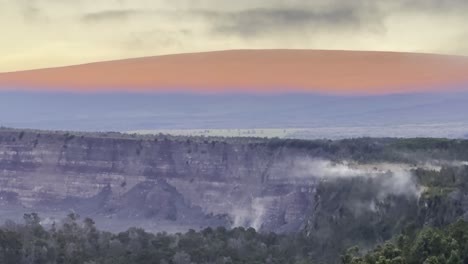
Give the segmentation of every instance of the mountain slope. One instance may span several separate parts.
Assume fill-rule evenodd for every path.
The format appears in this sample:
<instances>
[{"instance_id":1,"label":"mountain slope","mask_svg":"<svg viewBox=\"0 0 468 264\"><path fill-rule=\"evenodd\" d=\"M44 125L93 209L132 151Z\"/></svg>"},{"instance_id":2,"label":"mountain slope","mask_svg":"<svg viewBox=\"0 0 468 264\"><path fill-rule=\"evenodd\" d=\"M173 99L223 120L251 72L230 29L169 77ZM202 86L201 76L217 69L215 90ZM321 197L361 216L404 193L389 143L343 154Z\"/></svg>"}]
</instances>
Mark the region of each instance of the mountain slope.
<instances>
[{"instance_id":1,"label":"mountain slope","mask_svg":"<svg viewBox=\"0 0 468 264\"><path fill-rule=\"evenodd\" d=\"M381 93L436 90L443 88L453 87L468 83L468 59L463 57L407 53L350 51L296 50L235 50L213 52L171 55L86 64L75 66L0 74L0 88L17 88L92 91L113 91L117 90L144 91L188 91L197 92L242 91L246 92L285 91L309 91L335 93Z\"/></svg>"}]
</instances>

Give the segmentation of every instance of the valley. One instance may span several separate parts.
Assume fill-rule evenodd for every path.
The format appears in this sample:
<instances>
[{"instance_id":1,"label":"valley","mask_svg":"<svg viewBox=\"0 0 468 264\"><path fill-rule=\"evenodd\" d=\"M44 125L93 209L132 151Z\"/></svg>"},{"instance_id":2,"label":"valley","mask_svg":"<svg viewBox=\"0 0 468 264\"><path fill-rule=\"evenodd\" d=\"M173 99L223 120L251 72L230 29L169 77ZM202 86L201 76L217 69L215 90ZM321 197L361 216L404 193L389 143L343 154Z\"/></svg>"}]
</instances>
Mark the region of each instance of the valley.
<instances>
[{"instance_id":1,"label":"valley","mask_svg":"<svg viewBox=\"0 0 468 264\"><path fill-rule=\"evenodd\" d=\"M40 212L46 225L63 218L70 212L94 219L98 227L111 231L123 231L134 225L152 232L176 232L209 227L251 227L261 232L301 233L312 239L319 250L313 252L318 258L331 259L348 247L356 244L369 249L411 225L422 226L426 225L443 226L468 217L468 141L457 139L411 139L369 138L334 140L303 140L258 138L190 137L184 136L70 132L8 129L0 130L0 200L2 204L2 217L17 220L26 212Z\"/></svg>"}]
</instances>

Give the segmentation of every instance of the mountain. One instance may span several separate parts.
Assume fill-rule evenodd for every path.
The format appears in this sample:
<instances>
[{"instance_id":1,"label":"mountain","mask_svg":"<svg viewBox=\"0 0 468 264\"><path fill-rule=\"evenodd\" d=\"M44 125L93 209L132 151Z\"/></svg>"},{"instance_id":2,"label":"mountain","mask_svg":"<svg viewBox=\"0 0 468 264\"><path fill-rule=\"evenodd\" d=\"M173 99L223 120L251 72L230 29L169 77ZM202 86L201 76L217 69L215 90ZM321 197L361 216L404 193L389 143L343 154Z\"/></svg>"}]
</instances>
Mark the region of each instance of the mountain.
<instances>
[{"instance_id":1,"label":"mountain","mask_svg":"<svg viewBox=\"0 0 468 264\"><path fill-rule=\"evenodd\" d=\"M232 129L299 128L307 130L292 133L286 132L288 137L299 138L335 138L365 136L384 136L380 131L389 131L391 135L405 137L423 136L464 137L468 134L468 121L464 115L468 110L468 59L464 57L409 53L348 51L302 50L233 50L227 51L171 55L95 63L74 66L6 73L0 73L0 125L9 127L63 130L98 131L128 131L174 129Z\"/></svg>"},{"instance_id":2,"label":"mountain","mask_svg":"<svg viewBox=\"0 0 468 264\"><path fill-rule=\"evenodd\" d=\"M364 93L380 94L385 93L431 91L457 87L468 83L468 59L464 57L409 53L353 51L297 50L232 50L224 51L171 55L95 63L66 67L6 73L0 74L0 87L12 89L20 88L36 90L109 91L157 91L172 92L176 91L203 92L285 92Z\"/></svg>"}]
</instances>

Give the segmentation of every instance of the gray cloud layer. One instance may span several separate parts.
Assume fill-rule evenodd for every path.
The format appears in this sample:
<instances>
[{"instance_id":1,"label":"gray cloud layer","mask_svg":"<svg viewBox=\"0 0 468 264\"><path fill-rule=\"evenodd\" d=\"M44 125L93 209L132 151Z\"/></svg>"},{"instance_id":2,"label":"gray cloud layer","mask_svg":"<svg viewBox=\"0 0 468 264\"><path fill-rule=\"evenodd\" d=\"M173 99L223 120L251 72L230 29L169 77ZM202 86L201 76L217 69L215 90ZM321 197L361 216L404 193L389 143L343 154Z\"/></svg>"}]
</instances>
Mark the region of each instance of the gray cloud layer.
<instances>
[{"instance_id":1,"label":"gray cloud layer","mask_svg":"<svg viewBox=\"0 0 468 264\"><path fill-rule=\"evenodd\" d=\"M91 13L86 14L82 15L82 20L85 22L97 22L105 20L120 20L127 19L131 16L135 15L139 15L143 13L142 11L128 9L130 10L108 10L99 12Z\"/></svg>"},{"instance_id":2,"label":"gray cloud layer","mask_svg":"<svg viewBox=\"0 0 468 264\"><path fill-rule=\"evenodd\" d=\"M462 0L398 0L390 2L386 1L361 0L343 1L336 0L326 1L321 0L312 2L308 0L284 1L265 0L249 1L238 1L234 5L212 0L203 1L204 5L192 1L188 2L179 0L171 2L166 1L163 9L138 9L130 8L102 10L97 12L86 13L82 15L81 20L85 22L102 22L108 20L126 20L130 18L147 17L169 17L201 18L205 20L211 33L235 36L248 39L255 38L260 38L273 34L300 34L301 32L334 31L338 34L344 32L357 32L361 31L375 33L385 33L386 28L385 20L389 15L407 12L419 14L435 13L439 15L468 12L468 1Z\"/></svg>"},{"instance_id":3,"label":"gray cloud layer","mask_svg":"<svg viewBox=\"0 0 468 264\"><path fill-rule=\"evenodd\" d=\"M355 4L344 4L322 7L317 7L298 4L281 7L272 5L265 7L251 7L241 8L234 10L204 9L200 9L196 7L183 9L147 10L139 9L107 10L83 14L81 19L85 22L102 22L106 20L125 20L131 17L136 18L143 16L170 16L174 17L178 15L191 18L200 18L206 21L212 33L221 34L233 34L242 37L253 37L259 34L276 33L281 33L287 31L291 31L295 32L303 30L314 31L319 30L337 30L382 29L382 19L384 16L376 5L372 4L366 4L356 0Z\"/></svg>"},{"instance_id":4,"label":"gray cloud layer","mask_svg":"<svg viewBox=\"0 0 468 264\"><path fill-rule=\"evenodd\" d=\"M468 1L464 0L406 0L402 0L400 4L400 8L410 8L422 12L432 11L433 12L466 12L468 8Z\"/></svg>"},{"instance_id":5,"label":"gray cloud layer","mask_svg":"<svg viewBox=\"0 0 468 264\"><path fill-rule=\"evenodd\" d=\"M256 24L267 26L307 24L311 22L317 22L322 25L332 25L347 22L354 24L362 24L368 22L378 22L385 17L388 13L405 11L420 12L436 12L440 13L455 12L468 12L468 1L464 0L397 0L393 1L373 0L331 0L327 1L321 0L316 1L304 0L287 1L267 0L248 1L242 0L229 4L223 1L214 0L200 1L153 1L158 5L145 4L148 9L129 8L130 4L126 5L123 3L138 2L125 0L107 0L112 8L91 12L84 12L81 19L86 20L124 19L134 15L146 15L150 13L163 13L184 10L188 12L197 13L216 18L213 22L218 22L222 20L229 20L232 24L248 26L257 26ZM18 0L16 2L23 12L25 16L34 17L46 11L51 3L58 2L55 0ZM72 2L62 3L73 7L82 7L94 2L89 0L77 0ZM206 3L201 6L200 2ZM138 1L144 3L149 1Z\"/></svg>"},{"instance_id":6,"label":"gray cloud layer","mask_svg":"<svg viewBox=\"0 0 468 264\"><path fill-rule=\"evenodd\" d=\"M322 10L293 8L285 9L271 9L261 8L225 13L208 13L207 17L211 22L214 32L226 34L237 34L244 37L251 37L259 34L272 33L280 33L284 31L295 31L308 30L313 31L327 29L339 30L344 29L356 30L363 26L373 26L371 27L381 26L381 22L379 18L371 15L366 11L357 10L348 6L349 7L339 7Z\"/></svg>"}]
</instances>

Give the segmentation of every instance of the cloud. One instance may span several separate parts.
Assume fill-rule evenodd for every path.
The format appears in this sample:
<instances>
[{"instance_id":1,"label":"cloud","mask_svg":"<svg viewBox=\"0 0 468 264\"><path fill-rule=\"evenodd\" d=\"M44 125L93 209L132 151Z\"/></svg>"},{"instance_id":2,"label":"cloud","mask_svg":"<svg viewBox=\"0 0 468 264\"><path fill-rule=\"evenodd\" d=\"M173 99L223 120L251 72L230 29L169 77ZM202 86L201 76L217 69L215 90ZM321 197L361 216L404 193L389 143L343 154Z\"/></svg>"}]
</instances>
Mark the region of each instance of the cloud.
<instances>
[{"instance_id":1,"label":"cloud","mask_svg":"<svg viewBox=\"0 0 468 264\"><path fill-rule=\"evenodd\" d=\"M422 12L426 12L428 11L440 13L455 12L464 12L468 11L468 1L464 0L401 0L398 2L401 8L406 9L410 9L413 11Z\"/></svg>"},{"instance_id":2,"label":"cloud","mask_svg":"<svg viewBox=\"0 0 468 264\"><path fill-rule=\"evenodd\" d=\"M209 33L217 35L235 35L242 38L263 37L268 34L280 35L285 33L292 34L300 32L312 32L332 30L344 31L364 30L374 32L381 32L385 30L383 22L385 14L381 12L380 7L372 2L362 0L350 2L322 5L311 5L309 1L293 1L286 4L276 1L269 2L261 1L253 1L253 4L241 1L231 5L217 2L207 5L196 5L187 3L182 7L177 4L181 1L171 4L167 3L163 8L157 8L156 5L151 8L132 7L102 10L98 12L87 13L82 16L81 20L85 22L124 21L130 18L140 18L152 16L165 17L176 20L193 19L202 19L206 22L205 26ZM206 4L213 1L205 1Z\"/></svg>"},{"instance_id":3,"label":"cloud","mask_svg":"<svg viewBox=\"0 0 468 264\"><path fill-rule=\"evenodd\" d=\"M132 16L135 16L144 14L147 13L141 10L127 9L129 10L109 10L84 14L82 17L82 21L87 22L100 22L108 20L125 20Z\"/></svg>"},{"instance_id":4,"label":"cloud","mask_svg":"<svg viewBox=\"0 0 468 264\"><path fill-rule=\"evenodd\" d=\"M23 17L26 21L36 21L40 20L45 19L47 18L39 4L36 1L32 0L17 0L17 3L21 13Z\"/></svg>"},{"instance_id":5,"label":"cloud","mask_svg":"<svg viewBox=\"0 0 468 264\"><path fill-rule=\"evenodd\" d=\"M158 10L146 9L148 10L140 9L115 9L110 10L105 10L103 11L86 13L81 16L81 21L89 23L96 22L110 22L108 21L117 22L123 22L131 18L138 18L136 19L143 18L153 16L169 16L170 18L175 17L173 11L162 10Z\"/></svg>"},{"instance_id":6,"label":"cloud","mask_svg":"<svg viewBox=\"0 0 468 264\"><path fill-rule=\"evenodd\" d=\"M248 38L269 33L274 34L279 34L287 32L309 31L340 30L356 30L361 29L382 30L383 28L381 17L375 15L369 10L360 10L351 6L337 6L337 7L322 9L303 9L299 7L293 8L278 9L274 8L269 9L263 8L250 9L232 12L201 12L210 23L211 30L215 33L231 35L233 34Z\"/></svg>"}]
</instances>

